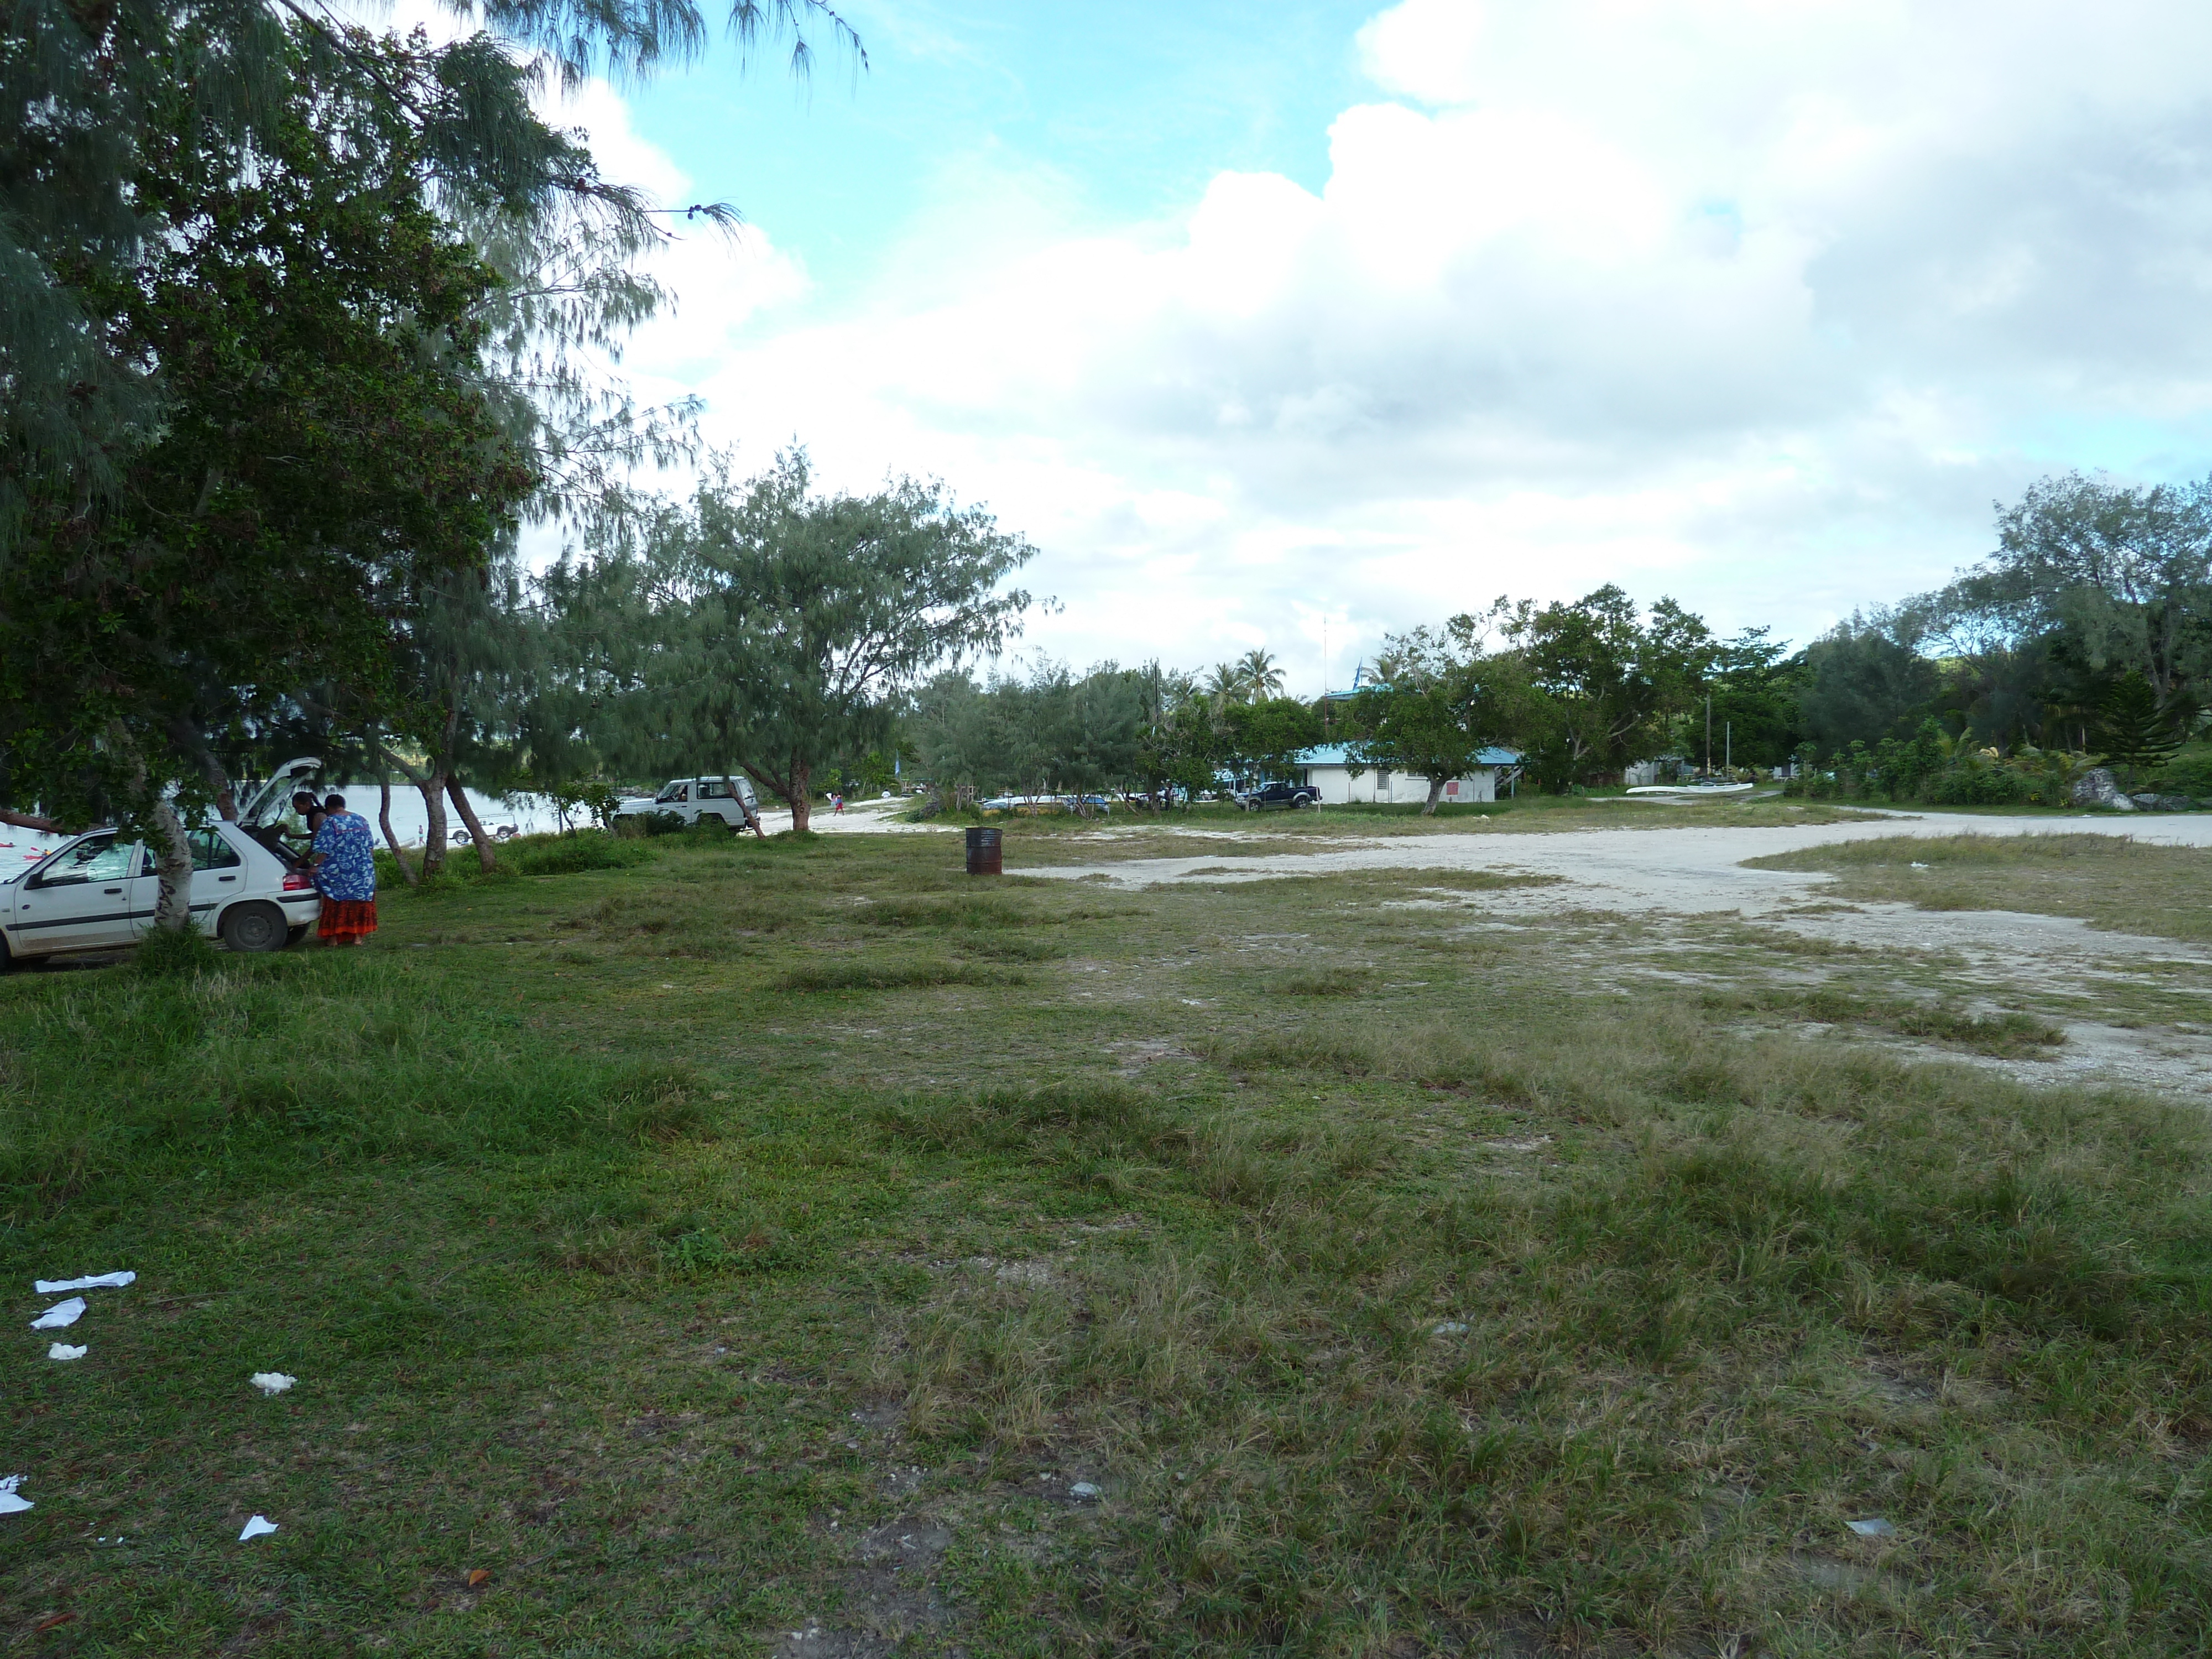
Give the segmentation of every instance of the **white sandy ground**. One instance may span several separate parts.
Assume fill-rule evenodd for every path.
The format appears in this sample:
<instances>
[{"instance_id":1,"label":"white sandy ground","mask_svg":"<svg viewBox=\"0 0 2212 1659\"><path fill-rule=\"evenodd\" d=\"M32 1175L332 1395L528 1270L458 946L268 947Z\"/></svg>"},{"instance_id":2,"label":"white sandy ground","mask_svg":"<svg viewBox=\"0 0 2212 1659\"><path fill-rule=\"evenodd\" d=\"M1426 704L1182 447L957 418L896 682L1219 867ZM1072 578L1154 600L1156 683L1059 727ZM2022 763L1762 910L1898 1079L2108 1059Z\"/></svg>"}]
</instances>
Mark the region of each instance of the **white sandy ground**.
<instances>
[{"instance_id":1,"label":"white sandy ground","mask_svg":"<svg viewBox=\"0 0 2212 1659\"><path fill-rule=\"evenodd\" d=\"M2101 981L2142 977L2177 990L2203 989L2212 1015L2212 952L2172 940L2097 930L2075 919L1999 911L1925 911L1903 903L1825 907L1826 873L1745 869L1743 860L1820 845L1905 836L2112 834L2156 844L2212 847L2212 815L2014 818L1897 813L1879 820L1768 828L1693 827L1522 832L1493 829L1393 838L1334 837L1313 853L1273 853L1222 861L1219 855L1014 868L1008 872L1146 889L1390 869L1479 871L1559 877L1559 884L1472 894L1444 890L1412 902L1462 910L1507 927L1514 916L1591 910L1651 919L1728 916L1814 938L1902 953L1948 953L1957 990L1969 996L2015 988L2069 995ZM2180 1030L2142 1030L2060 1020L2069 1039L2048 1060L1973 1060L2033 1081L2128 1084L2212 1098L2212 1036ZM1672 978L1698 985L1694 957L1671 949L1591 963L1593 980ZM1232 842L1246 832L1215 832Z\"/></svg>"},{"instance_id":2,"label":"white sandy ground","mask_svg":"<svg viewBox=\"0 0 2212 1659\"><path fill-rule=\"evenodd\" d=\"M908 822L901 816L915 804L911 798L896 798L849 803L844 814L835 814L827 805L817 804L810 815L810 830L823 834L939 832L960 828L957 824ZM772 835L790 830L793 816L787 808L763 808L760 815L764 833Z\"/></svg>"}]
</instances>

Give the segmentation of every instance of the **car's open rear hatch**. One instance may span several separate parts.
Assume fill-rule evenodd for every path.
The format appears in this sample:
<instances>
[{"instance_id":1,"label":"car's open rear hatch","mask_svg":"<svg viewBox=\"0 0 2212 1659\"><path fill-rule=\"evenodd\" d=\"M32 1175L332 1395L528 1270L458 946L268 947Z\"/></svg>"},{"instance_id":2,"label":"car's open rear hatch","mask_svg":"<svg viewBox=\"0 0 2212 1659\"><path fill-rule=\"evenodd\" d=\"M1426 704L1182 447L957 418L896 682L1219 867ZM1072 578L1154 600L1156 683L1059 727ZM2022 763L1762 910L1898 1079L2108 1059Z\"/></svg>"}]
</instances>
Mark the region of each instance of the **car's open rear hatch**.
<instances>
[{"instance_id":1,"label":"car's open rear hatch","mask_svg":"<svg viewBox=\"0 0 2212 1659\"><path fill-rule=\"evenodd\" d=\"M300 757L276 768L269 779L254 792L240 811L238 826L293 870L304 867L304 859L265 821L278 816L292 793L322 771L322 762L318 757Z\"/></svg>"}]
</instances>

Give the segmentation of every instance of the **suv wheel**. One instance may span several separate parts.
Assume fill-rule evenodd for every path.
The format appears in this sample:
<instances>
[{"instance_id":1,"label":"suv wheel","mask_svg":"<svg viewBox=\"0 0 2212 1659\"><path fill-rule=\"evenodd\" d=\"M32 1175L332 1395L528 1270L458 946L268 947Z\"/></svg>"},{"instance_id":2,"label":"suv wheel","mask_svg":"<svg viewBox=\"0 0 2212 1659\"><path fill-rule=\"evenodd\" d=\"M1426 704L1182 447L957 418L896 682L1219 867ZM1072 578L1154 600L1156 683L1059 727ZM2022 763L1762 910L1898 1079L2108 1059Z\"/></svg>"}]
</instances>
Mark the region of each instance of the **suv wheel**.
<instances>
[{"instance_id":1,"label":"suv wheel","mask_svg":"<svg viewBox=\"0 0 2212 1659\"><path fill-rule=\"evenodd\" d=\"M281 951L289 941L287 920L277 906L263 901L234 906L222 915L219 928L220 938L232 951L258 953Z\"/></svg>"}]
</instances>

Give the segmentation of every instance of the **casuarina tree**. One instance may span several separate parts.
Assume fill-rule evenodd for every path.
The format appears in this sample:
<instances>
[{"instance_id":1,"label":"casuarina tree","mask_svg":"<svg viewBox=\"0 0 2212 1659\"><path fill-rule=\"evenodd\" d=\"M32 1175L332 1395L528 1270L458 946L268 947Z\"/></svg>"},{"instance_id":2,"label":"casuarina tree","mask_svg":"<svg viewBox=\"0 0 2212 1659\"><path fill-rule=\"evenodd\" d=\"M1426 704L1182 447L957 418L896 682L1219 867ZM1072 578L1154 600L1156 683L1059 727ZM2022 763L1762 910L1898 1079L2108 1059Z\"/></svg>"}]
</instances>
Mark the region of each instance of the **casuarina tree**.
<instances>
[{"instance_id":1,"label":"casuarina tree","mask_svg":"<svg viewBox=\"0 0 2212 1659\"><path fill-rule=\"evenodd\" d=\"M600 750L632 757L655 754L696 773L733 760L763 788L789 805L795 830L807 828L816 775L842 758L878 748L890 738L899 700L933 669L963 657L999 653L1031 602L1028 592L1000 586L1036 550L1022 538L1000 532L986 509L957 505L941 484L902 479L868 495L814 493L805 453L793 450L750 482L711 471L688 503L665 506L633 538L600 538L583 568L555 577L593 608L575 632L584 653L569 673L593 687L592 734Z\"/></svg>"},{"instance_id":2,"label":"casuarina tree","mask_svg":"<svg viewBox=\"0 0 2212 1659\"><path fill-rule=\"evenodd\" d=\"M566 198L642 212L635 197L601 179L571 137L538 118L531 101L550 69L568 85L604 71L632 78L699 55L707 24L693 0L461 0L445 9L477 25L436 46L418 35L410 46L424 72L396 75L361 32L292 0L0 0L0 551L37 496L58 493L89 506L129 492L123 462L169 409L169 377L132 335L113 330L104 294L160 252L177 228L166 204L143 191L143 171L181 141L210 166L262 155L280 140L301 71L322 85L344 81L378 123L404 128L426 170L454 202L498 201L508 212L542 215ZM804 74L823 31L858 52L859 41L822 0L733 0L727 21L744 51L777 33L791 42L793 69ZM191 107L191 130L180 135L168 106L181 94Z\"/></svg>"},{"instance_id":3,"label":"casuarina tree","mask_svg":"<svg viewBox=\"0 0 2212 1659\"><path fill-rule=\"evenodd\" d=\"M391 604L410 587L482 562L537 478L473 362L481 336L472 312L498 279L439 213L421 134L384 100L359 95L364 77L434 95L435 65L412 46L349 34L357 61L336 69L303 38L250 156L210 144L197 92L181 84L142 101L134 200L171 228L129 269L81 273L105 338L162 366L161 422L113 455L114 489L100 496L45 475L21 508L0 579L0 738L11 788L36 798L61 823L102 817L151 836L163 873L157 925L184 927L191 861L181 820L221 798L205 735L270 714L307 681L336 676L372 684L386 672Z\"/></svg>"}]
</instances>

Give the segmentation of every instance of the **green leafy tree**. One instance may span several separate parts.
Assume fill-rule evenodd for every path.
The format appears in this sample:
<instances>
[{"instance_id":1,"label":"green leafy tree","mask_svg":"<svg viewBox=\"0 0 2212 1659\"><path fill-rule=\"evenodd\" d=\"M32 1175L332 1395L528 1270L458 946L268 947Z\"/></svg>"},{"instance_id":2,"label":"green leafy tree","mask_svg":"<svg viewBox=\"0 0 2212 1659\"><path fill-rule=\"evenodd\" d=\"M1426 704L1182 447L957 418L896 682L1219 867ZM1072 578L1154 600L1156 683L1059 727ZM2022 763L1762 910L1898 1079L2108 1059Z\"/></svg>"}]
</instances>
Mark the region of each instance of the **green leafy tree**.
<instances>
[{"instance_id":1,"label":"green leafy tree","mask_svg":"<svg viewBox=\"0 0 2212 1659\"><path fill-rule=\"evenodd\" d=\"M760 787L789 804L795 830L807 829L816 777L828 765L890 740L901 702L921 678L947 659L1000 650L1031 601L1027 592L1000 585L1035 553L1026 540L1000 532L987 510L957 506L940 485L904 480L869 496L813 495L805 453L789 451L762 476L741 485L718 471L703 482L689 505L663 507L645 526L635 545L601 543L591 568L557 579L594 599L585 629L596 643L576 678L604 689L592 720L602 749L620 755L669 754L692 733L728 734L726 751Z\"/></svg>"},{"instance_id":2,"label":"green leafy tree","mask_svg":"<svg viewBox=\"0 0 2212 1659\"><path fill-rule=\"evenodd\" d=\"M2188 486L2128 487L2075 473L2041 480L2013 505L1997 511L1998 550L1940 596L1945 611L1996 628L2014 641L2056 633L2073 637L2090 667L2113 674L2138 673L2162 703L2212 673L2212 477Z\"/></svg>"},{"instance_id":3,"label":"green leafy tree","mask_svg":"<svg viewBox=\"0 0 2212 1659\"><path fill-rule=\"evenodd\" d=\"M1516 653L1491 653L1482 648L1488 632L1484 620L1463 614L1438 631L1422 627L1386 638L1377 665L1379 678L1351 700L1348 718L1354 737L1346 751L1357 764L1428 779L1429 789L1422 816L1435 814L1447 783L1480 767L1483 750L1523 734L1532 704L1525 664Z\"/></svg>"},{"instance_id":4,"label":"green leafy tree","mask_svg":"<svg viewBox=\"0 0 2212 1659\"><path fill-rule=\"evenodd\" d=\"M1187 678L1170 681L1150 714L1137 751L1137 767L1148 788L1170 798L1179 796L1187 806L1216 787L1219 773L1233 762L1232 746L1227 726L1209 694Z\"/></svg>"},{"instance_id":5,"label":"green leafy tree","mask_svg":"<svg viewBox=\"0 0 2212 1659\"><path fill-rule=\"evenodd\" d=\"M483 336L473 311L497 277L435 210L423 135L382 99L358 95L362 72L434 95L437 62L416 46L349 35L357 62L338 75L304 40L293 53L284 95L247 159L204 141L197 93L179 84L143 106L135 200L174 228L132 266L87 271L81 291L101 317L103 337L162 367L162 424L118 460L114 493L101 500L48 489L32 495L0 580L0 735L10 788L36 795L58 822L106 817L153 837L163 872L158 925L184 927L190 867L182 819L222 799L207 738L273 714L304 684L331 678L373 686L388 674L391 611L398 597L448 571L478 566L537 483L533 469L473 364Z\"/></svg>"},{"instance_id":6,"label":"green leafy tree","mask_svg":"<svg viewBox=\"0 0 2212 1659\"><path fill-rule=\"evenodd\" d=\"M1771 767L1784 763L1802 739L1800 699L1802 665L1762 627L1749 629L1715 646L1706 680L1714 730L1725 736L1732 732L1733 744L1724 745L1738 763Z\"/></svg>"},{"instance_id":7,"label":"green leafy tree","mask_svg":"<svg viewBox=\"0 0 2212 1659\"><path fill-rule=\"evenodd\" d=\"M143 191L146 171L179 164L155 152L182 143L194 153L182 166L231 167L282 146L301 74L321 86L343 86L380 128L402 128L448 204L495 203L519 224L580 203L635 220L647 210L638 197L599 179L572 138L536 118L531 100L547 64L569 85L599 71L634 78L699 53L706 26L691 0L494 0L449 9L483 26L443 45L414 44L422 72L398 73L368 35L289 0L0 0L0 557L35 500L52 495L87 507L131 493L126 470L145 433L161 427L173 388L165 364L129 331L115 330L107 295L162 252L179 222ZM859 53L858 39L818 0L733 0L729 25L744 50L780 32L793 43L793 69L803 75L813 56L807 29L817 22ZM179 129L173 106L180 95L191 103L191 125Z\"/></svg>"},{"instance_id":8,"label":"green leafy tree","mask_svg":"<svg viewBox=\"0 0 2212 1659\"><path fill-rule=\"evenodd\" d=\"M1717 646L1703 621L1667 598L1656 603L1644 617L1625 591L1610 583L1578 600L1542 606L1499 601L1480 624L1498 629L1519 658L1533 691L1525 718L1532 762L1546 781L1560 784L1610 772L1657 752L1667 744L1671 721L1698 702L1717 661Z\"/></svg>"},{"instance_id":9,"label":"green leafy tree","mask_svg":"<svg viewBox=\"0 0 2212 1659\"><path fill-rule=\"evenodd\" d=\"M1932 711L1942 690L1942 674L1919 647L1927 637L1927 617L1919 607L1910 605L1855 614L1807 647L1799 693L1801 714L1806 736L1824 752L1841 750L1852 742L1873 744L1891 738L1905 740Z\"/></svg>"},{"instance_id":10,"label":"green leafy tree","mask_svg":"<svg viewBox=\"0 0 2212 1659\"><path fill-rule=\"evenodd\" d=\"M1240 776L1264 780L1283 779L1296 768L1297 755L1323 740L1320 715L1307 703L1290 697L1273 696L1225 707L1218 720L1226 740L1221 760Z\"/></svg>"}]
</instances>

